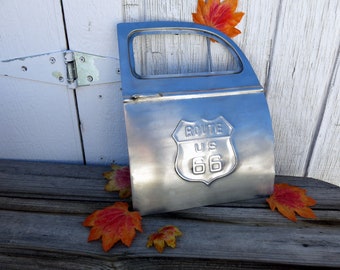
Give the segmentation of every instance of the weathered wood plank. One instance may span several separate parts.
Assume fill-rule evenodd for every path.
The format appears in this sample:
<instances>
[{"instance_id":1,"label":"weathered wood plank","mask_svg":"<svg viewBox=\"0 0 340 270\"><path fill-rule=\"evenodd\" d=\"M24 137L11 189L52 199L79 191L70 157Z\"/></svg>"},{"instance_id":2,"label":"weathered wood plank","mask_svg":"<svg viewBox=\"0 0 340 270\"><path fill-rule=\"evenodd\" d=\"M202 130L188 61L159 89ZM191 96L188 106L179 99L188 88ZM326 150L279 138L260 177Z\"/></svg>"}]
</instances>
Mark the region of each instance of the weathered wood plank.
<instances>
[{"instance_id":1,"label":"weathered wood plank","mask_svg":"<svg viewBox=\"0 0 340 270\"><path fill-rule=\"evenodd\" d=\"M244 1L239 1L239 6L238 11L241 11L245 13L244 17L237 27L243 33L233 39L245 54L252 66L262 86L266 87L268 78L268 70L272 56L272 48L275 36L278 15L279 13L280 1L265 0L255 1L248 0Z\"/></svg>"},{"instance_id":2,"label":"weathered wood plank","mask_svg":"<svg viewBox=\"0 0 340 270\"><path fill-rule=\"evenodd\" d=\"M67 177L53 177L49 179L47 176L29 176L29 180L26 176L13 176L9 179L8 175L3 176L1 173L0 177L1 189L0 193L4 195L9 194L17 194L23 196L41 198L55 198L66 199L75 196L89 200L96 197L99 198L106 195L103 192L104 186L106 182L104 179L100 181L100 185L93 185L94 181L88 181L87 179ZM20 184L14 184L16 183L22 183Z\"/></svg>"},{"instance_id":3,"label":"weathered wood plank","mask_svg":"<svg viewBox=\"0 0 340 270\"><path fill-rule=\"evenodd\" d=\"M97 258L92 258L87 256L83 257L78 255L73 254L69 254L54 252L48 252L32 250L6 248L0 247L0 257L1 267L6 267L0 269L13 270L21 269L34 270L38 269L41 270L51 270L55 269L58 270L62 269L73 270L98 270L96 269L105 270L117 269L115 268L122 269L118 267L123 263L102 260Z\"/></svg>"},{"instance_id":4,"label":"weathered wood plank","mask_svg":"<svg viewBox=\"0 0 340 270\"><path fill-rule=\"evenodd\" d=\"M340 59L338 54L336 65L330 85L329 84L330 90L325 106L325 110L315 146L308 170L308 176L318 178L337 185L340 186L339 176L340 174L340 112L339 108L340 100Z\"/></svg>"},{"instance_id":5,"label":"weathered wood plank","mask_svg":"<svg viewBox=\"0 0 340 270\"><path fill-rule=\"evenodd\" d=\"M111 204L119 199L116 193L111 193L104 191L104 186L106 182L102 175L102 173L111 169L107 166L88 166L64 164L55 164L0 160L0 204L2 209L6 209L25 210L34 209L34 211L50 212L87 213L94 210ZM338 193L338 187L313 179L305 178L276 176L276 182L284 182L307 189L309 195L316 199L318 202L314 209L319 209L340 210L340 197ZM264 197L251 200L222 204L221 207L260 208L268 208ZM213 211L219 213L217 209Z\"/></svg>"},{"instance_id":6,"label":"weathered wood plank","mask_svg":"<svg viewBox=\"0 0 340 270\"><path fill-rule=\"evenodd\" d=\"M148 258L127 258L122 257L117 260L110 258L96 258L88 256L84 256L69 254L66 255L53 252L39 252L20 250L6 248L5 250L0 247L0 261L6 265L6 270L19 269L23 269L31 270L36 269L43 270L60 269L77 270L81 269L88 270L92 269L95 270L102 269L100 270L116 269L129 270L142 269L153 270L157 269L166 270L185 269L189 270L202 269L207 269L211 270L216 269L222 270L223 269L235 270L248 269L257 269L264 270L275 269L280 270L287 269L291 270L300 269L310 269L310 267L277 264L248 262L232 260L231 261L221 260L200 259L194 260L183 258L152 257Z\"/></svg>"},{"instance_id":7,"label":"weathered wood plank","mask_svg":"<svg viewBox=\"0 0 340 270\"><path fill-rule=\"evenodd\" d=\"M272 223L288 225L294 224L283 219L277 222L276 219L281 216L277 213L270 212L264 198L262 198L254 203L250 200L197 208L193 208L162 215L174 218L180 218L201 220L221 222L242 223L256 223L261 222L270 224ZM33 212L56 213L79 214L89 214L96 210L101 209L112 204L116 201L123 201L118 198L99 199L95 201L75 200L60 200L32 198L24 198L6 197L4 196L0 198L0 209ZM340 225L339 219L335 217L340 210L340 204L335 201L334 204L324 205L319 200L317 205L312 207L317 214L318 220L312 222L319 224ZM305 225L311 221L305 220L301 222Z\"/></svg>"},{"instance_id":8,"label":"weathered wood plank","mask_svg":"<svg viewBox=\"0 0 340 270\"><path fill-rule=\"evenodd\" d=\"M340 18L337 14L339 10L339 2L330 0L326 1L306 0L304 1L281 1L281 8L277 27L277 31L270 69L270 74L267 97L272 116L275 136L276 172L283 175L295 175L300 176L305 175L314 134L317 132L319 115L323 113L323 102L327 98L328 88L338 51L340 34L339 30ZM328 168L337 172L336 167ZM332 144L337 141L328 142Z\"/></svg>"},{"instance_id":9,"label":"weathered wood plank","mask_svg":"<svg viewBox=\"0 0 340 270\"><path fill-rule=\"evenodd\" d=\"M36 212L53 213L76 214L89 214L97 210L112 205L116 201L125 201L117 198L118 196L107 197L89 200L78 200L72 197L67 200L58 198L59 199L47 199L43 198L17 197L0 196L0 209L19 211Z\"/></svg>"},{"instance_id":10,"label":"weathered wood plank","mask_svg":"<svg viewBox=\"0 0 340 270\"><path fill-rule=\"evenodd\" d=\"M56 163L35 162L31 161L9 160L0 159L0 173L11 175L21 176L24 177L25 175L44 176L52 176L71 178L83 178L98 179L102 179L102 173L110 170L110 166L85 166L76 164Z\"/></svg>"},{"instance_id":11,"label":"weathered wood plank","mask_svg":"<svg viewBox=\"0 0 340 270\"><path fill-rule=\"evenodd\" d=\"M81 225L86 216L93 211L113 203L117 198L103 190L104 180L100 174L108 167L5 161L0 161L0 263L7 269L17 269L32 260L27 269L95 269L95 265L104 269L116 268L133 269L139 266L149 269L175 269L192 268L218 269L227 267L231 269L269 269L274 267L279 269L305 267L332 267L336 269L340 267L340 189L336 186L312 179L293 177L277 177L276 181L299 184L307 189L308 195L313 196L319 203L313 208L318 218L314 220L299 218L296 224L269 210L264 198L190 209L174 212L143 217L143 234L138 233L131 247L127 248L120 243L108 253L103 252L100 242L86 243L89 230ZM145 247L148 235L160 227L169 224L173 224L179 227L183 233L182 237L178 238L177 249L168 249L162 254ZM31 195L26 198L25 192Z\"/></svg>"},{"instance_id":12,"label":"weathered wood plank","mask_svg":"<svg viewBox=\"0 0 340 270\"><path fill-rule=\"evenodd\" d=\"M268 224L262 223L257 224L225 222L208 222L192 219L175 219L170 217L156 216L143 218L144 234L138 234L133 244L129 249L119 244L111 251L106 254L101 250L101 244L97 242L85 244L89 229L80 226L85 216L56 215L6 211L1 211L0 226L2 230L0 237L1 246L12 249L17 248L29 250L74 254L104 258L108 257L118 259L122 256L126 258L139 258L158 257L162 256L153 249L149 249L145 247L147 235L154 231L160 226L175 223L185 233L178 241L178 248L166 250L164 256L172 258L180 257L195 259L239 260L246 262L253 262L289 264L340 267L339 253L340 241L339 227L333 226L304 226L300 223L296 226L277 225L274 221Z\"/></svg>"}]
</instances>

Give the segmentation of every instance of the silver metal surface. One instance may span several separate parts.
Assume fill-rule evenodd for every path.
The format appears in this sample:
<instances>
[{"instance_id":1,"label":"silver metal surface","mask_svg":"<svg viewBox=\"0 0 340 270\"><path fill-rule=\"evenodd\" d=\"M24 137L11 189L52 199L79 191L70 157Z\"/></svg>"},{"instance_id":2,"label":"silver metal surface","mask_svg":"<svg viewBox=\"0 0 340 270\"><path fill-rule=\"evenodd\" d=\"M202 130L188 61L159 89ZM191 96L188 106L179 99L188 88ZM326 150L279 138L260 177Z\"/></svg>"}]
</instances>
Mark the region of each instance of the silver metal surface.
<instances>
[{"instance_id":1,"label":"silver metal surface","mask_svg":"<svg viewBox=\"0 0 340 270\"><path fill-rule=\"evenodd\" d=\"M52 84L65 85L72 89L84 86L111 83L121 81L120 73L114 72L112 70L120 70L119 65L119 60L112 57L106 57L80 52L68 50L42 54L0 61L0 75L8 76L17 78L33 80Z\"/></svg>"},{"instance_id":2,"label":"silver metal surface","mask_svg":"<svg viewBox=\"0 0 340 270\"><path fill-rule=\"evenodd\" d=\"M0 75L8 76L18 78L39 81L52 84L67 85L67 72L65 67L64 58L64 51L62 52L55 52L38 55L24 57L6 60L0 62Z\"/></svg>"},{"instance_id":3,"label":"silver metal surface","mask_svg":"<svg viewBox=\"0 0 340 270\"><path fill-rule=\"evenodd\" d=\"M161 22L118 24L118 33L124 105L132 185L133 206L144 215L251 198L272 193L274 177L273 133L267 103L261 86L247 59L237 46L230 39L214 29L191 23ZM139 34L157 33L162 34L168 31L174 34L181 34L183 30L187 34L197 33L219 41L229 47L241 63L242 70L232 74L224 73L217 74L209 72L195 76L158 76L143 78L133 73L134 65L131 61L133 52L131 44L134 37Z\"/></svg>"}]
</instances>

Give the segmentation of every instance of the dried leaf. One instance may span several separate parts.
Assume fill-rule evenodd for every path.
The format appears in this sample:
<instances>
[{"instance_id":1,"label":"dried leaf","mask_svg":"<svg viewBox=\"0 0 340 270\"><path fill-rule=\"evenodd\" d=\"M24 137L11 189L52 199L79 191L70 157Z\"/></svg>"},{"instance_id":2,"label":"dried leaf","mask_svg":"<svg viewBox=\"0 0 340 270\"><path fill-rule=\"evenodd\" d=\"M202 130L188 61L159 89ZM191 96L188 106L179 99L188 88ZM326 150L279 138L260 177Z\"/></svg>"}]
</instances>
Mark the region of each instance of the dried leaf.
<instances>
[{"instance_id":1,"label":"dried leaf","mask_svg":"<svg viewBox=\"0 0 340 270\"><path fill-rule=\"evenodd\" d=\"M142 227L141 222L142 218L139 213L135 211L131 213L128 209L129 205L124 202L117 202L113 205L105 208L101 210L97 210L85 219L82 226L92 227L87 241L92 241L102 239L102 246L105 252L109 250L120 240L125 245L129 247L136 234L135 229L142 233Z\"/></svg>"},{"instance_id":2,"label":"dried leaf","mask_svg":"<svg viewBox=\"0 0 340 270\"><path fill-rule=\"evenodd\" d=\"M119 197L122 198L127 198L131 196L131 188L130 171L128 166L121 166L113 164L112 166L111 164L112 171L104 172L103 175L107 180L109 180L105 187L105 190L110 192L117 191L119 192Z\"/></svg>"},{"instance_id":3,"label":"dried leaf","mask_svg":"<svg viewBox=\"0 0 340 270\"><path fill-rule=\"evenodd\" d=\"M270 197L266 199L272 211L276 209L284 216L292 221L296 222L296 218L295 213L305 218L317 218L313 211L308 207L315 205L316 201L312 198L306 195L306 190L295 186L291 186L285 183L274 184L274 192Z\"/></svg>"},{"instance_id":4,"label":"dried leaf","mask_svg":"<svg viewBox=\"0 0 340 270\"><path fill-rule=\"evenodd\" d=\"M162 253L164 249L166 243L168 247L169 246L173 248L177 247L176 246L176 236L181 236L182 234L180 230L175 226L171 225L169 225L161 228L155 233L151 234L148 239L147 246L148 247L154 246L159 253Z\"/></svg>"},{"instance_id":5,"label":"dried leaf","mask_svg":"<svg viewBox=\"0 0 340 270\"><path fill-rule=\"evenodd\" d=\"M235 27L241 20L244 14L243 12L235 12L238 4L238 0L225 0L221 2L218 0L209 0L205 2L204 0L198 0L197 8L196 13L192 13L193 21L196 23L209 26L215 28L224 33L228 36L232 38L236 36L242 32Z\"/></svg>"}]
</instances>

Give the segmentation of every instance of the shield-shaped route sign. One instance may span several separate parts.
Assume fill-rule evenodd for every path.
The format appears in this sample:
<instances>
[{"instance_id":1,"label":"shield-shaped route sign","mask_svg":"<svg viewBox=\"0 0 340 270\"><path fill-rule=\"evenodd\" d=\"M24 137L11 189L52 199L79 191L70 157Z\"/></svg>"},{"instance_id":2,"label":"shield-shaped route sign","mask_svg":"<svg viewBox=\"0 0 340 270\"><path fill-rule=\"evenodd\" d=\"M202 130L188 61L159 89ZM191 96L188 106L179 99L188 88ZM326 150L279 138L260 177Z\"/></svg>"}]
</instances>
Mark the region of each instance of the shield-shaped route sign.
<instances>
[{"instance_id":1,"label":"shield-shaped route sign","mask_svg":"<svg viewBox=\"0 0 340 270\"><path fill-rule=\"evenodd\" d=\"M178 124L172 135L173 138L177 144L177 154L175 164L175 168L178 175L185 180L190 181L197 181L205 183L207 185L211 184L214 180L218 179L232 173L235 169L237 165L237 157L231 138L233 127L224 117L220 116L213 120L200 119L194 122L192 122L181 120Z\"/></svg>"}]
</instances>

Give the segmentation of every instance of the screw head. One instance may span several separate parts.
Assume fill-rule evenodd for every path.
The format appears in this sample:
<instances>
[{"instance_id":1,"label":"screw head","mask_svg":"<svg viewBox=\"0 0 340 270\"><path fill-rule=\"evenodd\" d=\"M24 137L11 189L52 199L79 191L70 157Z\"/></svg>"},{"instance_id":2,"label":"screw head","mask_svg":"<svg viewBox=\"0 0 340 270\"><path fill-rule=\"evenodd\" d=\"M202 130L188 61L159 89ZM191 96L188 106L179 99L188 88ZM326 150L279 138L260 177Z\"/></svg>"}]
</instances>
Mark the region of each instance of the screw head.
<instances>
[{"instance_id":1,"label":"screw head","mask_svg":"<svg viewBox=\"0 0 340 270\"><path fill-rule=\"evenodd\" d=\"M57 60L53 57L49 57L51 58L49 60L51 64L54 64L56 61Z\"/></svg>"},{"instance_id":2,"label":"screw head","mask_svg":"<svg viewBox=\"0 0 340 270\"><path fill-rule=\"evenodd\" d=\"M86 57L82 56L78 59L82 62L85 62L85 58Z\"/></svg>"},{"instance_id":3,"label":"screw head","mask_svg":"<svg viewBox=\"0 0 340 270\"><path fill-rule=\"evenodd\" d=\"M25 72L27 71L27 67L26 66L22 66L21 69L24 73Z\"/></svg>"},{"instance_id":4,"label":"screw head","mask_svg":"<svg viewBox=\"0 0 340 270\"><path fill-rule=\"evenodd\" d=\"M87 75L87 80L90 82L94 81L93 80L93 78L90 74L88 77Z\"/></svg>"},{"instance_id":5,"label":"screw head","mask_svg":"<svg viewBox=\"0 0 340 270\"><path fill-rule=\"evenodd\" d=\"M63 82L64 80L65 79L61 76L58 78L60 82Z\"/></svg>"}]
</instances>

